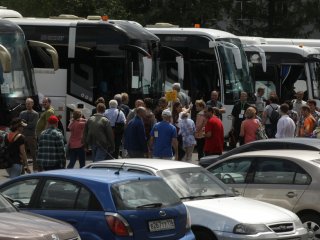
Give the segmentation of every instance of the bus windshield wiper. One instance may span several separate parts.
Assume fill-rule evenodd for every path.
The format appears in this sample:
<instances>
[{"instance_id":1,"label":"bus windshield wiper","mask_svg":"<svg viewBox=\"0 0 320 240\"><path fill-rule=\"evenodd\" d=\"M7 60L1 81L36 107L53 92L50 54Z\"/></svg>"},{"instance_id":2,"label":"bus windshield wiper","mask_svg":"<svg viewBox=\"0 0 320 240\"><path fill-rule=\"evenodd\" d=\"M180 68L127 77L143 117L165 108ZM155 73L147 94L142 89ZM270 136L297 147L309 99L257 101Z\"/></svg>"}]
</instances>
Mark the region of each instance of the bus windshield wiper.
<instances>
[{"instance_id":1,"label":"bus windshield wiper","mask_svg":"<svg viewBox=\"0 0 320 240\"><path fill-rule=\"evenodd\" d=\"M164 204L160 203L149 203L151 204L146 204L135 207L139 209L140 208L157 208L162 206Z\"/></svg>"}]
</instances>

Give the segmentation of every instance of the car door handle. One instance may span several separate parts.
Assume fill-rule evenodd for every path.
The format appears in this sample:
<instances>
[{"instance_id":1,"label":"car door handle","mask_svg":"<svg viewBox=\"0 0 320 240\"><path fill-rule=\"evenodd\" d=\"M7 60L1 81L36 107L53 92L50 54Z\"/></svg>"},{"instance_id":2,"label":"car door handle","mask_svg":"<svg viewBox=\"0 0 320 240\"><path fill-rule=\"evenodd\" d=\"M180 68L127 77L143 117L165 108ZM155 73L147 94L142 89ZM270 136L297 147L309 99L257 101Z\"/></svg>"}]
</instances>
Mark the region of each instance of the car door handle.
<instances>
[{"instance_id":1,"label":"car door handle","mask_svg":"<svg viewBox=\"0 0 320 240\"><path fill-rule=\"evenodd\" d=\"M297 196L297 194L293 192L289 192L285 195L287 195L287 197L292 198Z\"/></svg>"}]
</instances>

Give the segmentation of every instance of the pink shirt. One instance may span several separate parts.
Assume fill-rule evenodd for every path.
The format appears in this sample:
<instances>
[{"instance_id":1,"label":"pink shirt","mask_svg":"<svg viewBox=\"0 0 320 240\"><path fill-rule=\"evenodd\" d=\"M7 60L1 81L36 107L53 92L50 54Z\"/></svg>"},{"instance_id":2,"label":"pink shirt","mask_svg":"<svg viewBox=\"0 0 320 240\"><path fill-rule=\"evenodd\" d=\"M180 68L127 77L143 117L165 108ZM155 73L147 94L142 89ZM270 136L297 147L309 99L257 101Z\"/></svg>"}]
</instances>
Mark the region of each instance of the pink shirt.
<instances>
[{"instance_id":1,"label":"pink shirt","mask_svg":"<svg viewBox=\"0 0 320 240\"><path fill-rule=\"evenodd\" d=\"M81 118L78 120L71 121L68 127L71 133L69 140L69 148L79 148L83 147L82 140L83 133L86 122L86 119Z\"/></svg>"},{"instance_id":2,"label":"pink shirt","mask_svg":"<svg viewBox=\"0 0 320 240\"><path fill-rule=\"evenodd\" d=\"M207 122L207 119L204 114L204 111L203 110L201 111L197 114L196 121L196 127L195 138L204 138L204 129Z\"/></svg>"},{"instance_id":3,"label":"pink shirt","mask_svg":"<svg viewBox=\"0 0 320 240\"><path fill-rule=\"evenodd\" d=\"M256 132L259 127L259 123L257 122L260 120L254 119L247 119L242 122L242 123L240 135L244 137L244 143L248 143L256 140Z\"/></svg>"}]
</instances>

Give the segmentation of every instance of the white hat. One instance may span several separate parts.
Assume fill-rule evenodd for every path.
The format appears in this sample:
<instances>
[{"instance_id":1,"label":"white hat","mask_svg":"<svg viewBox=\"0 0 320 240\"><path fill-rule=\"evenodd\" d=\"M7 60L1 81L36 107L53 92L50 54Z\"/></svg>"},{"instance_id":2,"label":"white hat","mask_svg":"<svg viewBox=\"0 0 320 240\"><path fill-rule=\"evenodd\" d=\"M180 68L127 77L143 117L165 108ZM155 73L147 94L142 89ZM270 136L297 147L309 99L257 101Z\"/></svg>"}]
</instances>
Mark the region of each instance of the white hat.
<instances>
[{"instance_id":1,"label":"white hat","mask_svg":"<svg viewBox=\"0 0 320 240\"><path fill-rule=\"evenodd\" d=\"M172 115L171 111L168 109L166 109L162 111L162 116L164 116L171 117Z\"/></svg>"}]
</instances>

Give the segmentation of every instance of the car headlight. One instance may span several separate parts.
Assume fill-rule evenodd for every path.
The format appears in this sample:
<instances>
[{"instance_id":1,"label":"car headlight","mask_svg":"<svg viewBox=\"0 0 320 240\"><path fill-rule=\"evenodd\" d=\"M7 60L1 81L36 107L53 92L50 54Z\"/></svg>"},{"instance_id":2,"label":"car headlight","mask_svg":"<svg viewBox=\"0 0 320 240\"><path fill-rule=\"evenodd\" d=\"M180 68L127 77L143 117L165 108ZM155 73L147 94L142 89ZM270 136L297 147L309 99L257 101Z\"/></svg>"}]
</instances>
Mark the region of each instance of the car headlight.
<instances>
[{"instance_id":1,"label":"car headlight","mask_svg":"<svg viewBox=\"0 0 320 240\"><path fill-rule=\"evenodd\" d=\"M268 232L270 231L266 225L262 224L238 224L234 227L233 232L233 233L238 234L251 235L263 232Z\"/></svg>"}]
</instances>

